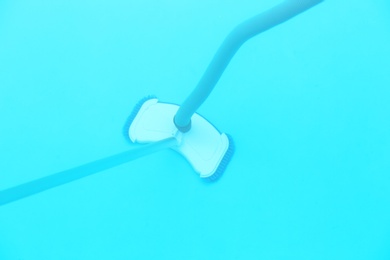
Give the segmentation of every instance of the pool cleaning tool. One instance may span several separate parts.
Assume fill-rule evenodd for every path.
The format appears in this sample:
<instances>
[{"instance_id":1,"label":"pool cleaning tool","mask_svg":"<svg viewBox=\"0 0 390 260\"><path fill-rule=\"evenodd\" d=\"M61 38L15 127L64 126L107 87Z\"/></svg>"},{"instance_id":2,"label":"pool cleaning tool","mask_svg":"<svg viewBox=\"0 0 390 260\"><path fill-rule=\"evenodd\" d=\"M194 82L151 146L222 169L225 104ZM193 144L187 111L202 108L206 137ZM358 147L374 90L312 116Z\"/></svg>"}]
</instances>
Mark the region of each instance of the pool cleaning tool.
<instances>
[{"instance_id":1,"label":"pool cleaning tool","mask_svg":"<svg viewBox=\"0 0 390 260\"><path fill-rule=\"evenodd\" d=\"M230 61L242 44L252 37L273 27L303 12L322 1L323 0L286 0L278 5L238 25L226 38L216 53L197 86L181 106L174 104L160 102L156 97L147 97L139 102L130 116L126 126L126 134L132 142L145 144L143 146L80 166L60 172L7 189L0 191L0 206L41 192L116 166L157 151L170 148L181 154L205 180L217 180L223 172L233 153L232 139L227 135L219 131L208 121L200 115L196 111L209 95L221 76Z\"/></svg>"}]
</instances>

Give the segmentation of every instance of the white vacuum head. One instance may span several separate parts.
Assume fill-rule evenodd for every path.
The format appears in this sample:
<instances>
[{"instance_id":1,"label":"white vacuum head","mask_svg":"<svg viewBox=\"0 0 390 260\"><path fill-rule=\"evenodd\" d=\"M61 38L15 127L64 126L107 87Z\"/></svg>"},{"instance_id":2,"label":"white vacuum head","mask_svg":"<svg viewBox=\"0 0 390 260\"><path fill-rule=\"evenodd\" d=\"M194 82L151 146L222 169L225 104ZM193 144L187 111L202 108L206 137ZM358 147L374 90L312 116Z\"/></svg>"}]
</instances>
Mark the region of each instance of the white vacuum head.
<instances>
[{"instance_id":1,"label":"white vacuum head","mask_svg":"<svg viewBox=\"0 0 390 260\"><path fill-rule=\"evenodd\" d=\"M172 137L176 137L178 145L171 148L181 154L192 166L196 172L200 174L200 177L212 180L216 179L223 171L232 154L232 144L230 138L225 134L220 132L208 121L196 112L191 119L192 123L191 129L185 133L180 132L176 127L173 121L174 116L179 108L179 106L174 104L159 102L157 98L151 98L142 103L140 107L137 108L138 112L133 113L133 118L128 129L128 135L131 141L135 143L149 143L158 141Z\"/></svg>"}]
</instances>

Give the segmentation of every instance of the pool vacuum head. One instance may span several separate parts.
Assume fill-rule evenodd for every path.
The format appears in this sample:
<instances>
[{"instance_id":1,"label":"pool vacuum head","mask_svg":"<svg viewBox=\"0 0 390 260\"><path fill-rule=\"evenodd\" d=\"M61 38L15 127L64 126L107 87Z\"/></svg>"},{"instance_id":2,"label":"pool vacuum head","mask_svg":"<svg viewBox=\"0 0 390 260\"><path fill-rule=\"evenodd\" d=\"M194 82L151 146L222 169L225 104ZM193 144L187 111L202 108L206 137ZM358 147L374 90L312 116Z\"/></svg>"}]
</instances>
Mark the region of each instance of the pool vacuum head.
<instances>
[{"instance_id":1,"label":"pool vacuum head","mask_svg":"<svg viewBox=\"0 0 390 260\"><path fill-rule=\"evenodd\" d=\"M173 137L177 139L177 145L170 147L183 156L192 166L197 173L203 178L207 180L217 180L223 172L232 155L233 145L228 135L220 132L208 121L197 113L194 114L191 119L191 129L184 133L178 130L173 119L180 106L173 104L159 102L157 98L150 97L141 100L134 110L127 123L127 134L131 141L135 143L151 143Z\"/></svg>"}]
</instances>

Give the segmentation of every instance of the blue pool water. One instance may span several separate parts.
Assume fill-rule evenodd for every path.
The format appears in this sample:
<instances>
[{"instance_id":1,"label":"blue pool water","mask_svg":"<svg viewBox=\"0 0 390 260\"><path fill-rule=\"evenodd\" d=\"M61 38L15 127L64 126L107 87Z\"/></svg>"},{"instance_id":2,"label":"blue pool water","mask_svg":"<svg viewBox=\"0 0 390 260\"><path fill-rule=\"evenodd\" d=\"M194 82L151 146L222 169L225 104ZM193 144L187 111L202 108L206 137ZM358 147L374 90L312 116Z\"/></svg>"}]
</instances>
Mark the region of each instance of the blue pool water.
<instances>
[{"instance_id":1,"label":"blue pool water","mask_svg":"<svg viewBox=\"0 0 390 260\"><path fill-rule=\"evenodd\" d=\"M250 40L237 52L210 97L198 111L220 130L232 135L237 151L220 181L210 185L202 182L187 162L173 151L165 150L54 189L0 207L0 260L74 259L390 259L390 78L389 74L390 62L390 4L385 0L343 2L328 0L303 14ZM2 0L0 7L0 191L14 186L136 147L125 141L121 133L123 124L137 101L149 94L157 95L162 101L180 104L194 88L220 43L236 24L275 5L280 1L149 1L94 1Z\"/></svg>"}]
</instances>

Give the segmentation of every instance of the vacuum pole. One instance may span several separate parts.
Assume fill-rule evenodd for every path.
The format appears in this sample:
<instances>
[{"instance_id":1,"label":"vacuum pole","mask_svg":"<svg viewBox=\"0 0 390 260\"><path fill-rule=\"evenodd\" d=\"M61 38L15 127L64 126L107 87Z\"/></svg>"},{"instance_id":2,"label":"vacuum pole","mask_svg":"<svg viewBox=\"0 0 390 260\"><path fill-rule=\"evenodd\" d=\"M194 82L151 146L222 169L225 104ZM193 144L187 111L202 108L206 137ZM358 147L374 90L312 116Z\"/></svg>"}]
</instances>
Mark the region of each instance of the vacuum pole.
<instances>
[{"instance_id":1,"label":"vacuum pole","mask_svg":"<svg viewBox=\"0 0 390 260\"><path fill-rule=\"evenodd\" d=\"M22 199L71 182L108 169L112 168L136 159L164 149L170 148L177 145L177 140L173 137L150 144L114 155L70 169L63 171L25 183L0 191L0 206Z\"/></svg>"}]
</instances>

